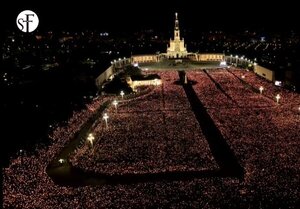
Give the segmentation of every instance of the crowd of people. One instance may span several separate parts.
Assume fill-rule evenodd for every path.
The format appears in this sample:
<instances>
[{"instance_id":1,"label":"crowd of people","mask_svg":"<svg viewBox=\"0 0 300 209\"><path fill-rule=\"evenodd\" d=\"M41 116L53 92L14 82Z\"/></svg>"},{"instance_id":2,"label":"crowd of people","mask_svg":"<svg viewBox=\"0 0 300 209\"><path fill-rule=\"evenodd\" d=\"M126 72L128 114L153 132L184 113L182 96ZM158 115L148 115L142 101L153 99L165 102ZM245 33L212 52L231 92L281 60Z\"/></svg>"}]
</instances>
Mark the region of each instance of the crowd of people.
<instances>
[{"instance_id":1,"label":"crowd of people","mask_svg":"<svg viewBox=\"0 0 300 209\"><path fill-rule=\"evenodd\" d=\"M276 103L271 99L267 97L262 94L255 92L251 88L247 88L240 80L229 72L225 70L221 71L220 70L216 71L210 71L208 72L209 74L221 87L236 103L239 106L243 108L248 107L267 107L276 105Z\"/></svg>"},{"instance_id":2,"label":"crowd of people","mask_svg":"<svg viewBox=\"0 0 300 209\"><path fill-rule=\"evenodd\" d=\"M236 68L230 68L228 71L237 77L243 80L248 84L254 88L258 90L259 90L260 87L264 87L262 93L265 97L269 98L275 102L276 102L276 98L275 98L277 94L281 95L281 97L279 103L282 105L286 105L291 107L296 105L300 106L299 99L299 94L296 93L288 90L284 88L275 86L272 82L260 77L253 72L251 71L243 70Z\"/></svg>"},{"instance_id":3,"label":"crowd of people","mask_svg":"<svg viewBox=\"0 0 300 209\"><path fill-rule=\"evenodd\" d=\"M162 85L155 88L152 93L144 97L139 97L134 100L120 102L117 108L112 107L106 111L109 115L108 128L104 121L96 126L93 132L96 137L94 145L92 149L88 143L84 144L82 148L77 150L71 158L72 164L85 170L114 175L137 173L158 173L168 171L196 171L207 169L217 168L204 136L194 114L191 109L183 88L176 83L179 75L174 72L165 72L159 74L164 81Z\"/></svg>"},{"instance_id":4,"label":"crowd of people","mask_svg":"<svg viewBox=\"0 0 300 209\"><path fill-rule=\"evenodd\" d=\"M207 110L215 123L245 169L245 185L247 185L247 191L257 192L258 188L263 188L262 191L267 191L268 197L273 199L277 196L275 192L288 194L292 199L296 199L299 194L299 175L299 151L297 147L299 143L300 117L300 95L282 88L274 86L271 82L257 76L253 72L239 69L230 69L228 70L213 70L207 72L217 84L226 92L223 92L215 86L204 72L191 72L188 74L191 78L203 82L198 82L194 87L197 94L206 105ZM210 91L214 91L215 100L216 104L210 103L212 95ZM230 96L236 103L232 104L230 99L226 98L224 93ZM281 97L278 104L275 97L278 93ZM262 85L264 89L261 95L259 89Z\"/></svg>"},{"instance_id":5,"label":"crowd of people","mask_svg":"<svg viewBox=\"0 0 300 209\"><path fill-rule=\"evenodd\" d=\"M3 173L3 204L4 208L39 208L39 204L43 199L53 195L59 190L59 193L64 194L66 188L62 188L55 185L46 172L46 167L58 154L63 147L72 139L73 139L76 132L80 130L82 126L95 112L104 102L110 99L109 97L99 97L89 104L87 104L86 109L79 111L73 113L71 118L67 122L65 126L54 125L54 131L48 136L52 143L48 147L42 146L37 146L34 153L29 153L23 150L16 159L12 159L8 168L4 168ZM53 191L49 190L50 188L54 189Z\"/></svg>"},{"instance_id":6,"label":"crowd of people","mask_svg":"<svg viewBox=\"0 0 300 209\"><path fill-rule=\"evenodd\" d=\"M188 79L196 81L193 87L201 101L245 170L244 180L220 177L170 181L154 181L109 185L73 187L56 185L46 173L46 167L84 124L108 98L99 97L83 111L75 112L65 126L57 126L50 136L52 143L48 146L37 146L35 153L22 152L17 158L11 160L10 165L2 170L3 180L3 208L145 208L224 208L296 208L299 200L299 144L300 116L299 111L300 95L276 87L264 80L257 77L254 73L238 69L230 69L223 72L214 71L208 72L214 81L202 71L188 71ZM80 168L109 174L140 173L172 171L186 171L204 169L218 169L199 125L191 109L183 88L175 82L179 80L177 71L159 72L163 82L161 86L154 87L152 91L139 97L120 101L117 108L110 106L106 111L109 116L107 128L103 120L94 125L95 142L92 148L88 143L84 144L71 154L70 160L73 165ZM255 88L264 87L263 95L246 88L239 79L242 75L245 82ZM280 94L282 99L278 106L274 98L275 94ZM222 91L213 82L219 83Z\"/></svg>"},{"instance_id":7,"label":"crowd of people","mask_svg":"<svg viewBox=\"0 0 300 209\"><path fill-rule=\"evenodd\" d=\"M213 81L202 71L189 71L187 74L188 79L195 82L194 86L193 84L193 89L194 89L198 97L206 108L228 108L232 107L236 105L233 100L229 98L219 90Z\"/></svg>"}]
</instances>

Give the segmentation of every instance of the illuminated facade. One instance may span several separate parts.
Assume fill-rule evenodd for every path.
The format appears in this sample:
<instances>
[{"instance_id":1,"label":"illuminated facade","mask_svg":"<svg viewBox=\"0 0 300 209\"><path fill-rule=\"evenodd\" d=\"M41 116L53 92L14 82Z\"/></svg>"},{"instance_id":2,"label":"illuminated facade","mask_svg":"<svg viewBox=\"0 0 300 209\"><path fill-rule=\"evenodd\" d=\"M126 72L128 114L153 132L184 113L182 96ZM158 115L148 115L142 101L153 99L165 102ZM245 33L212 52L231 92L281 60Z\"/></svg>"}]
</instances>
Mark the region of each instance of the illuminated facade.
<instances>
[{"instance_id":1,"label":"illuminated facade","mask_svg":"<svg viewBox=\"0 0 300 209\"><path fill-rule=\"evenodd\" d=\"M214 53L198 54L199 53L195 54L196 56L196 61L224 61L225 59L225 54L221 53Z\"/></svg>"},{"instance_id":2,"label":"illuminated facade","mask_svg":"<svg viewBox=\"0 0 300 209\"><path fill-rule=\"evenodd\" d=\"M149 54L151 55L135 55L131 56L131 62L134 63L139 63L154 62L158 62L159 60L159 56L154 54Z\"/></svg>"},{"instance_id":3,"label":"illuminated facade","mask_svg":"<svg viewBox=\"0 0 300 209\"><path fill-rule=\"evenodd\" d=\"M133 55L129 58L119 59L111 62L112 65L105 71L97 77L96 82L97 86L101 89L103 84L112 78L114 74L121 70L126 66L130 64L136 67L140 64L149 64L164 63L166 59L176 59L171 61L174 64L171 66L183 66L183 63L187 63L189 60L197 62L220 62L220 64L215 63L215 68L227 66L226 65L221 63L225 61L225 53L198 53L188 52L185 44L184 43L184 39L181 39L180 34L178 15L179 14L175 13L175 17L174 40L170 39L170 43L168 47L166 53L149 54L139 55ZM127 78L127 83L134 89L139 86L152 85L160 85L161 83L160 78L153 78L141 79ZM185 76L184 82L187 83L187 79ZM181 59L185 57L187 59ZM147 68L144 69L147 70Z\"/></svg>"},{"instance_id":4,"label":"illuminated facade","mask_svg":"<svg viewBox=\"0 0 300 209\"><path fill-rule=\"evenodd\" d=\"M153 76L143 78L141 79L136 79L129 77L126 78L126 81L129 86L134 90L137 88L135 87L143 86L147 86L151 85L155 86L163 84L162 83L162 81L160 77L158 77L151 75Z\"/></svg>"},{"instance_id":5,"label":"illuminated facade","mask_svg":"<svg viewBox=\"0 0 300 209\"><path fill-rule=\"evenodd\" d=\"M184 39L181 40L180 37L180 33L179 24L178 15L179 14L175 13L175 21L174 36L174 40L171 40L170 38L170 44L168 48L167 49L167 57L170 58L182 58L187 57L187 52L188 54L186 47L184 43Z\"/></svg>"}]
</instances>

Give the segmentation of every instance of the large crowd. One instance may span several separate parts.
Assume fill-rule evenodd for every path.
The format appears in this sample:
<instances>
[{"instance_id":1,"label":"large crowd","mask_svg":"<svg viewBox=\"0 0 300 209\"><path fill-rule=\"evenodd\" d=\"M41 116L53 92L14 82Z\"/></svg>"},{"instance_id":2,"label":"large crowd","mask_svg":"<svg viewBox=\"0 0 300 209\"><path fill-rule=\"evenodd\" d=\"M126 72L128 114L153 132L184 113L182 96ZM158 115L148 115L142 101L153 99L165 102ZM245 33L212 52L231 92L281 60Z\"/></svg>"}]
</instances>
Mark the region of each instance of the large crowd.
<instances>
[{"instance_id":1,"label":"large crowd","mask_svg":"<svg viewBox=\"0 0 300 209\"><path fill-rule=\"evenodd\" d=\"M231 68L227 71L236 77L243 80L248 84L254 88L258 90L259 90L260 87L263 87L262 95L276 102L276 98L275 98L277 94L281 95L280 101L279 102L281 105L288 106L292 107L296 105L300 106L299 99L299 94L278 86L274 86L274 83L265 79L261 77L260 77L251 71L238 69L236 68Z\"/></svg>"},{"instance_id":2,"label":"large crowd","mask_svg":"<svg viewBox=\"0 0 300 209\"><path fill-rule=\"evenodd\" d=\"M190 71L186 74L190 80L196 81L192 87L237 157L245 172L244 181L233 178L223 178L219 177L169 181L140 182L129 184L120 184L74 187L56 185L46 173L46 167L84 124L108 98L97 98L82 111L75 112L65 126L57 126L50 136L52 143L48 146L37 146L34 153L23 152L16 158L11 160L9 167L3 169L3 208L150 208L296 208L299 201L299 161L300 95L277 87L250 72L238 69L230 69L225 71L208 71L209 76L201 71ZM217 169L216 164L190 106L182 87L176 83L178 76L177 71L159 72L163 82L162 86L157 86L149 93L137 98L120 101L117 110L111 105L106 111L109 116L107 128L103 120L99 120L94 126L95 143L93 147L84 144L71 155L70 160L74 166L87 170L110 174L138 173L197 170L206 168ZM257 89L264 85L263 96L246 85ZM282 99L278 105L273 97L279 93Z\"/></svg>"},{"instance_id":3,"label":"large crowd","mask_svg":"<svg viewBox=\"0 0 300 209\"><path fill-rule=\"evenodd\" d=\"M118 105L117 110L113 107L107 110L109 116L108 127L103 122L98 124L93 131L96 137L94 147L91 148L88 143L84 144L82 148L77 150L71 158L73 165L89 171L94 171L111 175L117 174L144 173L159 173L167 171L199 171L205 169L211 169L217 167L204 136L194 115L189 106L189 103L182 87L175 83L179 76L173 72L160 73L161 78L164 80L163 85L156 87L153 92L145 97L139 97L135 100L122 102Z\"/></svg>"},{"instance_id":4,"label":"large crowd","mask_svg":"<svg viewBox=\"0 0 300 209\"><path fill-rule=\"evenodd\" d=\"M247 191L258 192L258 190L265 191L267 197L273 199L281 194L289 194L289 199L285 200L286 205L290 199L299 200L299 150L300 128L300 95L275 86L271 83L249 71L237 69L231 69L227 70L214 70L207 72L220 86L236 103L232 104L230 100L224 96L224 92L220 91L215 98L217 104L210 103L206 103L207 110L229 145L234 151L245 170L245 185L247 185ZM217 88L204 72L190 72L190 78L198 80L203 80L193 87L202 101L210 101L210 94L207 93L207 84L211 87ZM278 94L282 97L278 104L275 97ZM265 87L261 95L259 91L260 86ZM215 105L220 105L217 109ZM227 104L223 106L220 104Z\"/></svg>"}]
</instances>

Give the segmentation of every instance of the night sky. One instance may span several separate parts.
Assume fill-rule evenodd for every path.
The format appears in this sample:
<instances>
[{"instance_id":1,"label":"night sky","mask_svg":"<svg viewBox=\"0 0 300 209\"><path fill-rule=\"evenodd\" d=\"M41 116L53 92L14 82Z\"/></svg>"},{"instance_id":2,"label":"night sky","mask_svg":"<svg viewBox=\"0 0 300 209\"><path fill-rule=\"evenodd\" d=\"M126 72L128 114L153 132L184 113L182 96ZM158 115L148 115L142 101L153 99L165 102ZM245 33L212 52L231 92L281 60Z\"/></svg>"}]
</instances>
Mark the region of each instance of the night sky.
<instances>
[{"instance_id":1,"label":"night sky","mask_svg":"<svg viewBox=\"0 0 300 209\"><path fill-rule=\"evenodd\" d=\"M173 26L174 12L179 12L180 22L181 25L192 30L199 31L210 29L241 30L245 28L263 29L278 31L294 29L299 30L299 25L297 22L298 7L291 0L283 1L279 3L274 2L268 5L261 1L256 0L252 1L240 1L240 3L236 3L232 1L205 1L201 0L197 1L186 0L178 1L165 1L161 0L141 1L93 1L89 0L81 1L70 1L69 3L55 0L55 1L32 3L28 1L21 3L10 2L2 8L3 14L5 20L3 24L6 30L16 29L15 20L19 12L25 9L30 9L34 11L39 15L40 21L40 29L45 30L51 30L55 29L62 30L75 30L90 29L122 31L129 31L147 28L153 28L164 32L170 30Z\"/></svg>"}]
</instances>

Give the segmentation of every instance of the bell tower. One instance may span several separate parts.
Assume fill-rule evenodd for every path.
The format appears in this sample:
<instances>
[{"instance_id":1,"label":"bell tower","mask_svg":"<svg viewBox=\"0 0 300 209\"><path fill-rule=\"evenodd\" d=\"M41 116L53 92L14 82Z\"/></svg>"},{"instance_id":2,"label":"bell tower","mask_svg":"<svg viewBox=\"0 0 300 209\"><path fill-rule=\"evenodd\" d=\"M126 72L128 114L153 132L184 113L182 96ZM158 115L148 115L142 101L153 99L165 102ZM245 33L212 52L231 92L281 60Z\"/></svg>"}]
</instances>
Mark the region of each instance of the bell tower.
<instances>
[{"instance_id":1,"label":"bell tower","mask_svg":"<svg viewBox=\"0 0 300 209\"><path fill-rule=\"evenodd\" d=\"M174 36L174 40L170 39L170 44L167 49L167 54L168 58L183 58L187 56L187 51L186 47L184 43L184 39L181 40L180 36L179 21L178 17L178 13L176 11L175 15L175 19Z\"/></svg>"},{"instance_id":2,"label":"bell tower","mask_svg":"<svg viewBox=\"0 0 300 209\"><path fill-rule=\"evenodd\" d=\"M174 40L180 40L180 34L179 25L178 14L176 11L175 16L175 21L174 36Z\"/></svg>"}]
</instances>

